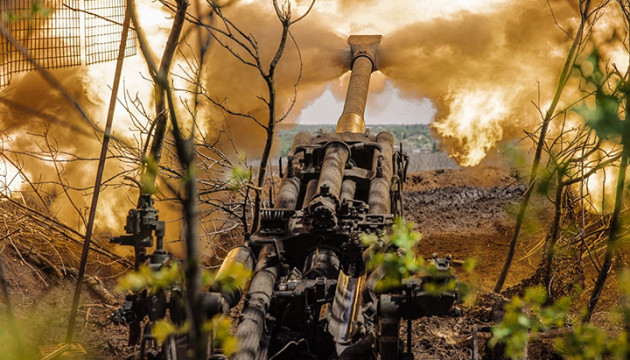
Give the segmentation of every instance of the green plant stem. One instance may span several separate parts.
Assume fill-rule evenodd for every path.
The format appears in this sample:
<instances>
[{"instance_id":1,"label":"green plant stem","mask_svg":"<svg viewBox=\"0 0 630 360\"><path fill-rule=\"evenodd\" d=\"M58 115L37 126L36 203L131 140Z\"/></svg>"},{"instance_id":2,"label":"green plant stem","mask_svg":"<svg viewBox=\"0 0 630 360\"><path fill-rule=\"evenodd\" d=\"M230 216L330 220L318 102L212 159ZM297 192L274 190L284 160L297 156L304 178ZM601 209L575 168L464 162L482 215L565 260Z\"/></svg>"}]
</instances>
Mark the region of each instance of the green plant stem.
<instances>
[{"instance_id":1,"label":"green plant stem","mask_svg":"<svg viewBox=\"0 0 630 360\"><path fill-rule=\"evenodd\" d=\"M557 171L557 185L555 195L555 209L550 238L547 244L546 252L543 264L545 270L543 275L544 277L545 288L549 290L549 285L551 278L552 262L555 251L555 247L559 236L560 228L560 222L562 215L562 193L564 189L562 178L562 171Z\"/></svg>"},{"instance_id":2,"label":"green plant stem","mask_svg":"<svg viewBox=\"0 0 630 360\"><path fill-rule=\"evenodd\" d=\"M626 173L628 165L628 161L630 149L625 145L628 143L630 135L630 115L629 111L630 101L630 91L628 88L628 83L630 75L630 59L628 67L623 83L622 88L625 94L625 121L623 121L622 146L622 155L618 173L615 195L615 202L613 212L611 215L609 233L604 261L600 270L594 287L589 300L587 311L582 320L584 323L589 322L601 295L611 267L614 253L617 247L617 239L620 229L619 219L624 199ZM626 24L629 24L630 16L623 3L620 2L624 16L626 20Z\"/></svg>"},{"instance_id":3,"label":"green plant stem","mask_svg":"<svg viewBox=\"0 0 630 360\"><path fill-rule=\"evenodd\" d=\"M629 155L628 150L624 147L617 179L614 210L611 216L609 233L604 261L601 268L589 300L587 311L582 322L589 322L601 295L610 270L620 228L619 223L619 219L623 201L625 181ZM626 115L625 126L629 127L626 122L630 121L630 115ZM628 103L630 95L626 95L626 103Z\"/></svg>"}]
</instances>

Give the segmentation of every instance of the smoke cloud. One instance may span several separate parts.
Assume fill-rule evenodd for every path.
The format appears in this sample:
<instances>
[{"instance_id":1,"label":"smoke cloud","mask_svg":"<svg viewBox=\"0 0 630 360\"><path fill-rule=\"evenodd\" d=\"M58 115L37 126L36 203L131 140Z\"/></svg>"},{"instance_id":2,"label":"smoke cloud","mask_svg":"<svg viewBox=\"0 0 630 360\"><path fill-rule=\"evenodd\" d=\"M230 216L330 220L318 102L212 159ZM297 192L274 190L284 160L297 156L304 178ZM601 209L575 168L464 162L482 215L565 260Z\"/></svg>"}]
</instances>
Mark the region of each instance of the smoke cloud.
<instances>
[{"instance_id":1,"label":"smoke cloud","mask_svg":"<svg viewBox=\"0 0 630 360\"><path fill-rule=\"evenodd\" d=\"M295 125L302 111L329 87L339 99L345 95L349 66L349 51L346 41L349 34L383 34L379 55L379 71L372 76L371 92L383 91L387 80L410 99L431 99L438 112L433 128L446 150L462 165L476 165L502 140L523 136L523 129L533 129L539 119L531 101L537 102L539 83L542 107L549 101L571 39L557 27L545 0L422 1L319 0L310 15L291 28L297 47L290 38L285 53L279 64L275 81L279 115L293 107L283 126ZM15 150L36 152L42 145L42 138L31 136L47 130L58 146L60 157L71 159L70 153L85 159L96 157L100 148L99 142L69 105L34 72L14 77L13 84L3 92L2 97L64 121L45 120L3 105L0 110L4 130L14 139L10 146ZM267 97L266 86L257 70L242 64L217 43L213 43L206 62L203 84L212 98L221 100L234 111L256 116L262 123L268 122L265 105L257 96ZM63 217L71 207L68 196L82 212L86 210L96 162L66 161L61 173L73 190L67 196L64 189L52 185L57 175L47 162L26 156L23 161L28 175L50 186L44 190L51 195L51 206ZM101 126L105 117L114 63L53 71L55 75ZM272 59L280 39L280 24L268 1L244 1L225 10L226 15L247 34L255 37L265 65ZM254 160L262 152L265 131L251 120L228 115L213 105L204 104L201 119L203 136L212 143L226 124L230 125L236 146ZM153 91L142 56L126 59L123 83L129 94L142 100L149 118L134 114L146 123L153 117ZM142 24L156 55L161 53L172 21L169 12L150 0L137 1ZM100 229L118 231L126 213L119 210L132 207L137 195L114 189L103 194L98 222ZM576 11L569 1L550 1L556 21L571 35L577 26ZM131 117L119 105L116 113L114 134L133 142L138 140L132 133ZM137 175L128 163L112 160L107 164L105 179L123 171L133 177ZM187 62L179 54L172 70L181 76ZM181 47L185 56L195 44L195 37L186 37ZM66 123L81 127L87 135L77 135ZM302 12L308 1L298 1L294 14ZM184 101L190 101L190 94L183 90L176 95ZM596 37L602 41L610 37L610 31L602 31ZM67 215L67 223L77 224L76 215ZM178 110L184 119L187 111L182 105ZM228 149L232 144L220 141L219 146ZM616 57L621 61L626 56L619 52ZM182 85L174 75L175 86Z\"/></svg>"},{"instance_id":2,"label":"smoke cloud","mask_svg":"<svg viewBox=\"0 0 630 360\"><path fill-rule=\"evenodd\" d=\"M20 164L26 177L33 181L47 203L38 205L46 206L65 223L84 231L82 216L86 219L96 172L96 160L100 152L102 136L89 125L55 88L51 87L37 71L14 74L10 85L2 90L1 96L4 101L0 105L0 117L4 154ZM86 112L93 122L102 129L105 122L113 77L115 62L55 69L49 71L69 94ZM119 210L129 208L137 197L137 193L110 186L122 183L121 175L132 175L137 169L124 159L110 158L104 171L105 188L100 198L96 223L98 232L120 232L126 213ZM59 11L58 1L47 1L42 5L53 10L44 18L59 31L46 31L47 40L34 40L41 35L39 30L14 32L20 43L28 49L35 58L61 53L65 38L58 35L69 10ZM137 70L144 68L144 61L138 56L126 58L123 76L123 82L130 94L147 99L147 105L151 103L151 89ZM128 135L132 129L130 117L119 104L115 114L113 136L134 144L138 139ZM153 41L165 38L164 29L155 27L150 33ZM26 6L24 1L7 4L6 10L20 9ZM165 20L165 12L146 10L147 14L158 15ZM47 46L57 47L56 52L40 50ZM12 61L22 61L15 53ZM62 58L56 65L67 65ZM38 46L39 52L30 50L32 46ZM22 29L28 29L28 24L22 24ZM143 0L138 5L149 5Z\"/></svg>"},{"instance_id":3,"label":"smoke cloud","mask_svg":"<svg viewBox=\"0 0 630 360\"><path fill-rule=\"evenodd\" d=\"M276 112L278 118L291 109L287 117L280 125L286 127L297 123L301 110L322 94L328 84L338 78L348 70L349 56L346 38L330 29L317 15L310 15L290 28L293 39L288 39L286 48L278 65L274 82L278 108ZM269 99L268 90L264 80L257 69L243 64L218 43L214 42L206 65L208 70L205 75L208 93L213 99L224 100L225 105L233 111L254 116L262 123L268 124L268 107L260 98ZM225 10L225 15L247 34L251 34L256 40L261 55L263 67L266 71L277 50L282 29L274 10L267 5L261 5L257 4L242 5ZM265 130L250 119L227 115L215 107L211 107L208 124L211 130L224 125L223 116L233 131L236 142L242 150L256 157L261 153L266 136ZM228 43L233 48L238 49L236 45ZM244 51L238 51L245 56Z\"/></svg>"},{"instance_id":4,"label":"smoke cloud","mask_svg":"<svg viewBox=\"0 0 630 360\"><path fill-rule=\"evenodd\" d=\"M39 189L45 196L51 210L66 223L82 229L80 214L87 214L100 146L100 139L56 90L50 87L36 71L15 75L9 88L3 89L2 97L18 107L0 104L0 118L7 137L13 139L6 154L17 155L24 166L24 173L39 184ZM293 94L298 93L293 109L285 121L287 127L296 122L300 111L323 92L328 82L339 77L346 71L347 40L330 29L315 17L308 17L291 29L299 50L290 38L285 54L279 64L275 81L279 114L285 113L292 103ZM257 71L242 64L218 44L213 43L206 63L203 83L212 98L225 99L231 109L256 116L263 123L267 122L265 106L256 96L267 96L265 84ZM53 74L99 126L103 127L110 94L114 62L89 66L52 70ZM271 60L280 39L280 24L269 3L232 6L226 13L243 31L255 37L265 65ZM227 116L216 107L206 104L200 120L202 135L213 144L218 132L229 124L237 148L253 159L258 157L264 144L265 132L250 120ZM132 115L145 125L155 116L153 92L145 63L141 56L126 58L119 98L123 98L123 90L133 99L138 98L147 113L147 119L132 107ZM101 193L97 218L97 232L119 233L128 208L135 206L137 191L111 186ZM148 0L138 0L137 5L141 23L155 54L161 54L172 22L169 11ZM114 121L114 135L140 147L142 142L130 115L118 104ZM122 174L137 179L137 169L125 159L109 158L103 178L111 179L118 175L114 183L120 183ZM181 45L182 53L176 56L173 70L176 87L182 85L177 76L182 75L197 40L192 36L186 36ZM180 217L177 209L158 205L163 219L171 221ZM167 238L177 239L179 230L177 224L170 224ZM190 93L178 90L176 96L184 101L190 101ZM186 109L180 104L179 113L186 122L189 118ZM58 161L56 167L50 160L48 144ZM217 145L228 151L233 144L221 142ZM19 107L30 109L23 112Z\"/></svg>"},{"instance_id":5,"label":"smoke cloud","mask_svg":"<svg viewBox=\"0 0 630 360\"><path fill-rule=\"evenodd\" d=\"M502 139L522 136L522 129L533 129L538 116L530 101L537 101L539 83L543 102L551 96L571 40L555 26L550 10L540 1L516 1L495 6L492 12L477 14L464 11L455 16L409 25L385 37L381 49L381 71L410 97L428 97L435 103L438 113L433 129L447 151L462 165L476 165ZM574 10L564 2L551 2L554 13L571 34L576 24Z\"/></svg>"}]
</instances>

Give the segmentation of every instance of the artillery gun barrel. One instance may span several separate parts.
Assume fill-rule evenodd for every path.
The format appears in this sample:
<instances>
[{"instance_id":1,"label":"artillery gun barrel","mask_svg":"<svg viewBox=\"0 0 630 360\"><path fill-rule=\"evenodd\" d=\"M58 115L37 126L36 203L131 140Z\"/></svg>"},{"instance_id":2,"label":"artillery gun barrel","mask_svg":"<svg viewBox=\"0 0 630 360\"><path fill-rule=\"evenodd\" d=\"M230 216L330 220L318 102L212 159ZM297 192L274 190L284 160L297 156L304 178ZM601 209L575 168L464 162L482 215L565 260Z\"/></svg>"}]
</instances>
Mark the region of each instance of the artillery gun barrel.
<instances>
[{"instance_id":1,"label":"artillery gun barrel","mask_svg":"<svg viewBox=\"0 0 630 360\"><path fill-rule=\"evenodd\" d=\"M381 35L352 35L348 40L351 50L351 75L343 111L337 123L336 133L364 134L365 130L364 114L368 93L371 74L376 68L376 52L381 39ZM344 175L347 161L351 155L349 146L342 141L333 141L327 145L315 194L312 198L309 192L309 208L314 217L315 226L322 228L331 228L337 225L336 207L343 199L352 200L357 186L348 181L343 187Z\"/></svg>"},{"instance_id":2,"label":"artillery gun barrel","mask_svg":"<svg viewBox=\"0 0 630 360\"><path fill-rule=\"evenodd\" d=\"M337 123L336 133L364 133L365 129L364 113L367 99L371 74L376 68L376 51L381 39L381 35L354 35L349 37L348 42L351 48L352 60L351 75L343 111Z\"/></svg>"}]
</instances>

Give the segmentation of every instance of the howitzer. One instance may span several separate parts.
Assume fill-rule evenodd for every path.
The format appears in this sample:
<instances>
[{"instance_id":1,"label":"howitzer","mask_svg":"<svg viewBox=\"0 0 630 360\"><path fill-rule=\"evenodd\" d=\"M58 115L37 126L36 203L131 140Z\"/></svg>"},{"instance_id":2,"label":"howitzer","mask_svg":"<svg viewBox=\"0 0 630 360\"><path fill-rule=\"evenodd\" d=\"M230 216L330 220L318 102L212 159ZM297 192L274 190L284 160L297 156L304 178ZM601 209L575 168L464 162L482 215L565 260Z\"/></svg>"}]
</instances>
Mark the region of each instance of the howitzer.
<instances>
[{"instance_id":1,"label":"howitzer","mask_svg":"<svg viewBox=\"0 0 630 360\"><path fill-rule=\"evenodd\" d=\"M406 350L399 336L400 324L422 316L447 314L458 296L454 291L431 293L423 288L427 278L404 278L400 285L385 292L378 292L375 286L382 274L380 270L368 271L365 257L371 253L359 239L361 233L383 234L392 225L395 217L402 215L402 185L406 176L408 157L401 151L395 151L393 134L385 131L372 136L365 131L364 112L371 73L376 70L377 50L381 36L350 36L349 42L351 49L352 71L343 112L339 119L335 133L313 135L303 132L296 136L288 158L288 165L280 186L274 208L262 209L260 229L252 235L247 245L257 257L255 270L236 332L241 348L233 359L244 360L275 359L412 359L408 337ZM450 258L433 258L439 276L433 276L430 282L450 281Z\"/></svg>"},{"instance_id":2,"label":"howitzer","mask_svg":"<svg viewBox=\"0 0 630 360\"><path fill-rule=\"evenodd\" d=\"M273 207L262 209L260 227L245 243L229 252L219 271L228 271L235 263L254 271L235 332L240 348L233 358L239 360L291 359L374 359L391 360L412 359L410 331L405 342L399 336L401 323L427 315L443 315L451 310L458 295L453 290L437 293L426 290L425 283L444 283L454 280L449 271L451 258L433 258L435 275L402 279L400 284L385 291L377 291L377 283L384 274L381 268L369 269L365 266L372 251L359 239L362 233L382 235L392 226L395 217L402 216L402 188L407 174L408 158L401 148L396 151L392 134L384 131L372 136L365 128L364 113L371 74L377 69L377 50L381 36L350 36L352 71L343 112L338 121L335 133L312 135L303 131L295 136ZM152 318L163 316L164 308L169 308L178 323L183 323L183 311L178 306L179 293L175 292L168 299L162 294L139 294L129 297L122 309L115 314L115 321L134 323L140 316ZM145 213L130 213L127 230L132 235L114 240L140 248L148 244L152 229L158 236L163 229L149 208ZM208 315L226 312L240 302L245 289L238 288L225 292L215 289L204 295L203 303ZM152 347L152 357L157 358L176 359L179 352ZM153 340L145 327L142 344Z\"/></svg>"}]
</instances>

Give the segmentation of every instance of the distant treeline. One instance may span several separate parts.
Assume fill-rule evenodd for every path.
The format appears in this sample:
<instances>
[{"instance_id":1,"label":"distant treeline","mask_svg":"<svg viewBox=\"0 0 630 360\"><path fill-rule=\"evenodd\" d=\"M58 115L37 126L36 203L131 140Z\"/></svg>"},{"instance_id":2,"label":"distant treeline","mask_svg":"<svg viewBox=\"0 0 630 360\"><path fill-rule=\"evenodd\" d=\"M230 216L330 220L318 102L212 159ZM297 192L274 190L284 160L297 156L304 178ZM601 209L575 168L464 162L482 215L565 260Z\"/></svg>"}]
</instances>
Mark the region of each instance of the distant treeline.
<instances>
[{"instance_id":1,"label":"distant treeline","mask_svg":"<svg viewBox=\"0 0 630 360\"><path fill-rule=\"evenodd\" d=\"M368 126L372 135L382 131L390 131L394 136L396 144L402 142L404 147L408 152L419 151L437 151L437 143L432 136L428 124L404 125L376 125ZM281 153L283 157L288 154L294 138L297 133L304 131L314 134L318 133L320 129L324 132L334 132L336 125L299 125L289 129L279 131L278 135L281 142Z\"/></svg>"}]
</instances>

